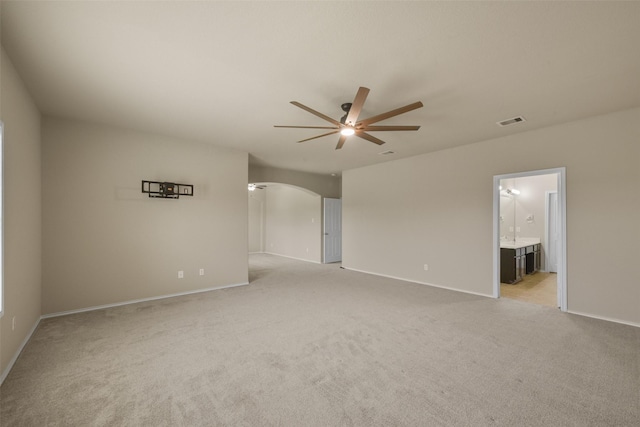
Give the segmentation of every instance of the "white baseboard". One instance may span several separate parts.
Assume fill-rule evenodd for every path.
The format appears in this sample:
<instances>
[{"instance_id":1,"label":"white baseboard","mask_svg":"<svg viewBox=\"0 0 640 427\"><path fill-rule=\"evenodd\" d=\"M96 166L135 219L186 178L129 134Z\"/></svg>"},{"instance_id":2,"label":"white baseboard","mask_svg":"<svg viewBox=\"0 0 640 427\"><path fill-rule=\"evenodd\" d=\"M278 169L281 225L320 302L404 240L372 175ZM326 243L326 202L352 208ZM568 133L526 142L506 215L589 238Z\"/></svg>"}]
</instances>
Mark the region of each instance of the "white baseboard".
<instances>
[{"instance_id":1,"label":"white baseboard","mask_svg":"<svg viewBox=\"0 0 640 427\"><path fill-rule=\"evenodd\" d=\"M266 254L278 256L291 259L318 264L322 264L321 262L312 260L294 257L281 254L277 253L269 252L263 252Z\"/></svg>"},{"instance_id":2,"label":"white baseboard","mask_svg":"<svg viewBox=\"0 0 640 427\"><path fill-rule=\"evenodd\" d=\"M485 297L494 298L493 295L473 292L450 287L424 282L393 276L375 273L367 271L355 269L343 266L343 268L352 271L383 277L419 284L459 292ZM605 321L637 327L640 327L640 323L631 322L618 319L569 310L567 310L567 313L573 314Z\"/></svg>"},{"instance_id":3,"label":"white baseboard","mask_svg":"<svg viewBox=\"0 0 640 427\"><path fill-rule=\"evenodd\" d=\"M585 313L571 310L567 310L567 313L573 314L577 315L596 319L616 323L632 326L640 328L640 323L631 322L613 318Z\"/></svg>"},{"instance_id":4,"label":"white baseboard","mask_svg":"<svg viewBox=\"0 0 640 427\"><path fill-rule=\"evenodd\" d=\"M41 316L35 323L17 350L4 371L2 373L0 377L0 387L6 378L13 367L19 356L37 328L42 318Z\"/></svg>"},{"instance_id":5,"label":"white baseboard","mask_svg":"<svg viewBox=\"0 0 640 427\"><path fill-rule=\"evenodd\" d=\"M40 317L31 329L0 377L0 386L2 384L10 372L22 351L28 342L38 326L41 320L44 319L85 312L120 306L169 298L212 291L241 286L245 286L249 284L247 281L246 283L242 283L195 290L178 293L127 301L116 303L90 307L79 309L47 314Z\"/></svg>"},{"instance_id":6,"label":"white baseboard","mask_svg":"<svg viewBox=\"0 0 640 427\"><path fill-rule=\"evenodd\" d=\"M355 269L343 266L344 269L357 272L393 279L427 286L459 292L473 295L485 297L494 298L493 295L469 291L451 287L424 282L414 280L401 277L394 276L381 274L362 270Z\"/></svg>"},{"instance_id":7,"label":"white baseboard","mask_svg":"<svg viewBox=\"0 0 640 427\"><path fill-rule=\"evenodd\" d=\"M132 304L157 300L200 293L248 285L249 282L242 283L201 289L153 297L131 300L115 303L89 307L47 314L41 316L41 319L56 317L79 313L104 309Z\"/></svg>"}]
</instances>

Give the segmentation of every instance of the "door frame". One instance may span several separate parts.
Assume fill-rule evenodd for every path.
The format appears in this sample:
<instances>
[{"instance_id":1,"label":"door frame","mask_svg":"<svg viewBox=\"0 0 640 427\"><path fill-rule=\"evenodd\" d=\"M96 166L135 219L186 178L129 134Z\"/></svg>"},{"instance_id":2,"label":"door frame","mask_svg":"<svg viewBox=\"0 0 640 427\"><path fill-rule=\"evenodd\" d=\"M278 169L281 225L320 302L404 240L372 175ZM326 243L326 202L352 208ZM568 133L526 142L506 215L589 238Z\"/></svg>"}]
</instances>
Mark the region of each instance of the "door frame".
<instances>
[{"instance_id":1,"label":"door frame","mask_svg":"<svg viewBox=\"0 0 640 427\"><path fill-rule=\"evenodd\" d=\"M557 191L546 191L545 194L545 240L547 243L551 240L550 235L551 230L549 226L550 212L551 196L556 194L556 204L558 204L559 200L557 197L558 193ZM549 272L550 271L549 267L550 263L549 251L547 249L545 252L545 271Z\"/></svg>"},{"instance_id":2,"label":"door frame","mask_svg":"<svg viewBox=\"0 0 640 427\"><path fill-rule=\"evenodd\" d=\"M551 241L551 230L549 226L549 220L551 216L551 201L552 195L555 195L556 203L556 209L559 203L558 192L556 191L545 191L545 241L548 248ZM548 271L552 270L548 267L551 265L549 253L551 252L547 249L545 252L545 270ZM560 286L557 286L557 304L559 308L561 305L561 298L562 298ZM556 257L556 267L555 272L557 273L558 268L557 265L557 254ZM557 214L557 208L556 210L556 216ZM556 218L556 222L559 220Z\"/></svg>"},{"instance_id":3,"label":"door frame","mask_svg":"<svg viewBox=\"0 0 640 427\"><path fill-rule=\"evenodd\" d=\"M557 283L560 307L560 311L567 312L567 247L566 240L567 236L566 229L566 167L554 168L499 175L493 176L493 292L493 298L500 298L500 223L499 219L500 213L500 193L499 186L502 179L518 178L541 175L556 174L558 179L557 186L559 209L560 245L558 252L558 262Z\"/></svg>"}]
</instances>

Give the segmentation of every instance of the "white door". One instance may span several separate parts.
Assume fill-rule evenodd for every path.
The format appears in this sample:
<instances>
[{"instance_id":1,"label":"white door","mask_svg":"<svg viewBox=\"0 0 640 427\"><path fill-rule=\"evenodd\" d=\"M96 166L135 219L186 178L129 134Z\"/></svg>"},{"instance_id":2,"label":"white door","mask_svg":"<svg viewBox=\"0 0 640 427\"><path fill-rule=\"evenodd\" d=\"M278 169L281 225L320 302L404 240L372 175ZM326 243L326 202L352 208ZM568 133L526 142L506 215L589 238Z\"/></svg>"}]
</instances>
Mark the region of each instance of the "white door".
<instances>
[{"instance_id":1,"label":"white door","mask_svg":"<svg viewBox=\"0 0 640 427\"><path fill-rule=\"evenodd\" d=\"M557 192L547 192L547 197L546 206L547 210L546 214L547 218L547 244L545 262L546 263L545 267L548 272L558 273L558 259L560 251L560 227L559 218L560 218ZM557 306L561 308L562 300L562 290L560 284L557 282Z\"/></svg>"},{"instance_id":2,"label":"white door","mask_svg":"<svg viewBox=\"0 0 640 427\"><path fill-rule=\"evenodd\" d=\"M557 273L558 269L558 253L560 238L558 219L559 218L558 211L558 196L557 192L549 192L547 202L547 216L548 220L547 225L548 229L545 265L547 271Z\"/></svg>"},{"instance_id":3,"label":"white door","mask_svg":"<svg viewBox=\"0 0 640 427\"><path fill-rule=\"evenodd\" d=\"M324 227L323 234L324 240L324 263L331 263L341 261L342 254L341 235L341 199L324 198Z\"/></svg>"}]
</instances>

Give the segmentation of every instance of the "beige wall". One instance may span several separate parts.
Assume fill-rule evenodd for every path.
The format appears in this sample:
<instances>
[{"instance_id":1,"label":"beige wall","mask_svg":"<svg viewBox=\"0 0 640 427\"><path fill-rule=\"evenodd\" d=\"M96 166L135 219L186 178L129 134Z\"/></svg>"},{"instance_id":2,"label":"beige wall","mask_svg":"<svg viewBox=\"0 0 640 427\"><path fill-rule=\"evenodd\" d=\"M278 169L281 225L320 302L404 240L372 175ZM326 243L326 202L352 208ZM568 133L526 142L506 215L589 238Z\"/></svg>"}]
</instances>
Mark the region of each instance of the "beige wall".
<instances>
[{"instance_id":1,"label":"beige wall","mask_svg":"<svg viewBox=\"0 0 640 427\"><path fill-rule=\"evenodd\" d=\"M341 177L335 176L318 174L268 167L249 165L249 183L278 183L291 185L309 190L324 197L337 198L341 198Z\"/></svg>"},{"instance_id":2,"label":"beige wall","mask_svg":"<svg viewBox=\"0 0 640 427\"><path fill-rule=\"evenodd\" d=\"M316 194L286 185L274 185L266 188L265 232L266 238L265 251L271 253L308 261L321 262L322 204L321 197Z\"/></svg>"},{"instance_id":3,"label":"beige wall","mask_svg":"<svg viewBox=\"0 0 640 427\"><path fill-rule=\"evenodd\" d=\"M249 221L248 220L249 245L248 249L250 253L259 253L264 252L265 228L266 191L257 189L256 190L248 193L248 197Z\"/></svg>"},{"instance_id":4,"label":"beige wall","mask_svg":"<svg viewBox=\"0 0 640 427\"><path fill-rule=\"evenodd\" d=\"M41 154L40 134L41 116L10 60L2 48L1 59L0 116L4 125L4 314L0 321L0 374L4 373L32 329L40 319L41 289ZM12 320L15 316L15 329L12 330Z\"/></svg>"},{"instance_id":5,"label":"beige wall","mask_svg":"<svg viewBox=\"0 0 640 427\"><path fill-rule=\"evenodd\" d=\"M640 271L636 268L640 226L637 221L640 208L640 108L595 117L434 153L343 172L343 267L487 295L492 295L492 194L493 176L504 174L566 166L567 194L568 311L640 325ZM424 263L429 264L428 272L423 269Z\"/></svg>"},{"instance_id":6,"label":"beige wall","mask_svg":"<svg viewBox=\"0 0 640 427\"><path fill-rule=\"evenodd\" d=\"M202 289L247 283L247 153L217 148L212 145L173 140L169 138L45 117L43 124L43 314L54 313ZM194 197L182 197L178 200L152 199L141 193L141 180L168 181L194 185ZM184 279L177 279L178 270L184 270ZM199 276L199 268L205 268L205 276Z\"/></svg>"}]
</instances>

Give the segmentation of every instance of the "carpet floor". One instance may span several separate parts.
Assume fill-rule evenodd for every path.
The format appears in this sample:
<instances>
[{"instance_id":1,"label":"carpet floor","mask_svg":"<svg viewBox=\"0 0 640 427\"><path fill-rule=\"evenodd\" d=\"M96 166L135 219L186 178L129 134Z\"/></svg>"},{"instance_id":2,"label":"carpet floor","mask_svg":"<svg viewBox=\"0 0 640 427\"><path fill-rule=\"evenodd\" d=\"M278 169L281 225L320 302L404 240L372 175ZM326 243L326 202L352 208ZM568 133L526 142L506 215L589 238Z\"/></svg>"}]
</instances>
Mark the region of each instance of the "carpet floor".
<instances>
[{"instance_id":1,"label":"carpet floor","mask_svg":"<svg viewBox=\"0 0 640 427\"><path fill-rule=\"evenodd\" d=\"M0 389L0 425L5 426L604 426L640 426L640 328L563 313L556 309L507 299L491 299L340 269L338 265L320 265L260 254L250 256L250 285L124 306L42 320Z\"/></svg>"}]
</instances>

